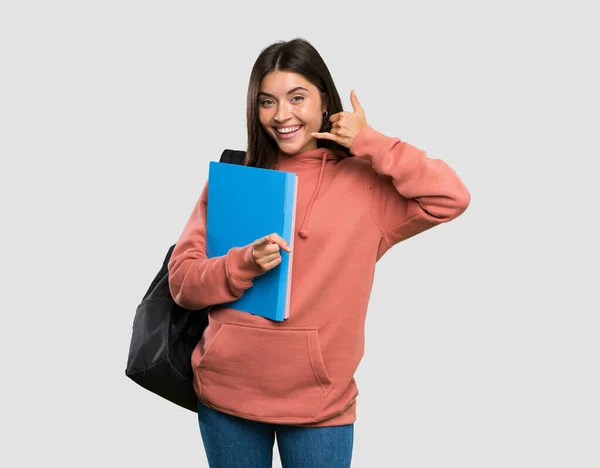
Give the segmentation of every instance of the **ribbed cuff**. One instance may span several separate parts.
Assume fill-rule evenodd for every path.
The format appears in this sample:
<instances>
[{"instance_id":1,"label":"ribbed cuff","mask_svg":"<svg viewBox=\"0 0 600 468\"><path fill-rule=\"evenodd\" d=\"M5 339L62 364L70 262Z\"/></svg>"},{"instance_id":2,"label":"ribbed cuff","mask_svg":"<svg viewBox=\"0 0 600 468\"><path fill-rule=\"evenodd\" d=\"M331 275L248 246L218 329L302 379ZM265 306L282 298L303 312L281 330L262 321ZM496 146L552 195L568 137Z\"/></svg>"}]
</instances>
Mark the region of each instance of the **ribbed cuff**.
<instances>
[{"instance_id":1,"label":"ribbed cuff","mask_svg":"<svg viewBox=\"0 0 600 468\"><path fill-rule=\"evenodd\" d=\"M349 149L352 154L357 157L374 156L385 146L389 144L391 138L375 130L369 124L360 130Z\"/></svg>"},{"instance_id":2,"label":"ribbed cuff","mask_svg":"<svg viewBox=\"0 0 600 468\"><path fill-rule=\"evenodd\" d=\"M239 289L247 289L252 286L252 280L256 277L264 273L264 271L254 260L252 256L253 247L251 243L244 247L234 247L229 250L227 254L227 266L228 274L233 281L238 284Z\"/></svg>"}]
</instances>

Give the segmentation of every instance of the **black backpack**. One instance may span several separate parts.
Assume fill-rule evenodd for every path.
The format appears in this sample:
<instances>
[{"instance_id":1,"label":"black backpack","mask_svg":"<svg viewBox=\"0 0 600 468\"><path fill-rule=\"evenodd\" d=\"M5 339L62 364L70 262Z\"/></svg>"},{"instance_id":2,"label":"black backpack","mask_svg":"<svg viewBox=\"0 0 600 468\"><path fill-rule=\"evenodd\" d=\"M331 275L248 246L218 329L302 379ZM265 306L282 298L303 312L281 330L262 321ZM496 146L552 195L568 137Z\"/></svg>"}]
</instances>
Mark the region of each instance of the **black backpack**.
<instances>
[{"instance_id":1,"label":"black backpack","mask_svg":"<svg viewBox=\"0 0 600 468\"><path fill-rule=\"evenodd\" d=\"M125 374L142 387L186 409L197 412L197 398L193 385L193 372L190 361L192 352L199 341L208 323L208 312L212 306L197 310L188 310L175 303L171 295L168 280L168 263L176 244L169 248L161 268L137 307L133 322L132 335ZM221 155L220 162L243 165L244 151L225 149Z\"/></svg>"}]
</instances>

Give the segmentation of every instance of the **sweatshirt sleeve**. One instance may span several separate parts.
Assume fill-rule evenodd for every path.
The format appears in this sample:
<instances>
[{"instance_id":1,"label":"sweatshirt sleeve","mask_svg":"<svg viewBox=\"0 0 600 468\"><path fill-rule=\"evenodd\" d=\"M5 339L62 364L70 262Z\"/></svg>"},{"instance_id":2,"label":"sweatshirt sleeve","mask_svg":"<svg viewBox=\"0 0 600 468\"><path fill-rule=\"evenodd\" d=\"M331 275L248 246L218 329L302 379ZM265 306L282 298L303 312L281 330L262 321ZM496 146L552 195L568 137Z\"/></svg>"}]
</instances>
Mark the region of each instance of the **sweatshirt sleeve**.
<instances>
[{"instance_id":1,"label":"sweatshirt sleeve","mask_svg":"<svg viewBox=\"0 0 600 468\"><path fill-rule=\"evenodd\" d=\"M382 234L382 241L379 248L378 259L395 244L442 223L447 222L457 217L465 211L470 203L470 193L455 172L443 160L428 158L424 151L394 137L389 137L366 125L356 136L349 151L355 156L369 161L373 170L370 174L368 184L369 204L372 216Z\"/></svg>"},{"instance_id":2,"label":"sweatshirt sleeve","mask_svg":"<svg viewBox=\"0 0 600 468\"><path fill-rule=\"evenodd\" d=\"M169 285L172 297L176 303L185 308L192 310L197 310L212 305L233 301L241 297L244 291L253 285L253 279L265 272L255 262L252 256L252 244L231 248L226 255L211 258L207 258L206 249L206 229L207 195L208 185L206 183L188 221L176 244L168 263L169 279Z\"/></svg>"}]
</instances>

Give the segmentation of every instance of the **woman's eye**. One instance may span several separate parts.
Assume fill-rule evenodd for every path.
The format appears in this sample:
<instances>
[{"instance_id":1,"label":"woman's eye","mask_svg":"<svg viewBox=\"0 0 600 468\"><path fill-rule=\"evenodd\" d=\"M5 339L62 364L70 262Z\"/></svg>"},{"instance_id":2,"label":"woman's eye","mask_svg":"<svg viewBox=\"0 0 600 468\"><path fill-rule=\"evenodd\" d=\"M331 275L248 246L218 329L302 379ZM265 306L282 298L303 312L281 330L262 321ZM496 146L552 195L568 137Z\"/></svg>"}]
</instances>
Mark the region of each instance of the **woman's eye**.
<instances>
[{"instance_id":1,"label":"woman's eye","mask_svg":"<svg viewBox=\"0 0 600 468\"><path fill-rule=\"evenodd\" d=\"M263 100L262 102L261 100L261 105L264 105L262 106L267 105L265 104L272 101L268 100Z\"/></svg>"},{"instance_id":2,"label":"woman's eye","mask_svg":"<svg viewBox=\"0 0 600 468\"><path fill-rule=\"evenodd\" d=\"M296 96L292 99L300 98L298 99L302 100L305 98L303 96Z\"/></svg>"}]
</instances>

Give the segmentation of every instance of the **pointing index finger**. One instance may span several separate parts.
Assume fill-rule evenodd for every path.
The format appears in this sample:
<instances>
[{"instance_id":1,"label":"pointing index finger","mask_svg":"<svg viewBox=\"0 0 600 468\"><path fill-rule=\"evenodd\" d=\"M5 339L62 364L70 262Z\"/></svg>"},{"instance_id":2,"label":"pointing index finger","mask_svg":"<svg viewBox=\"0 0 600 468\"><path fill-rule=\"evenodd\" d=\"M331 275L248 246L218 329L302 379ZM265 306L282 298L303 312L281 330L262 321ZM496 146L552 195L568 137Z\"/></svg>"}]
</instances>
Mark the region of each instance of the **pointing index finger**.
<instances>
[{"instance_id":1,"label":"pointing index finger","mask_svg":"<svg viewBox=\"0 0 600 468\"><path fill-rule=\"evenodd\" d=\"M271 238L271 242L278 244L279 246L289 252L291 251L291 249L287 241L277 234L273 234Z\"/></svg>"}]
</instances>

